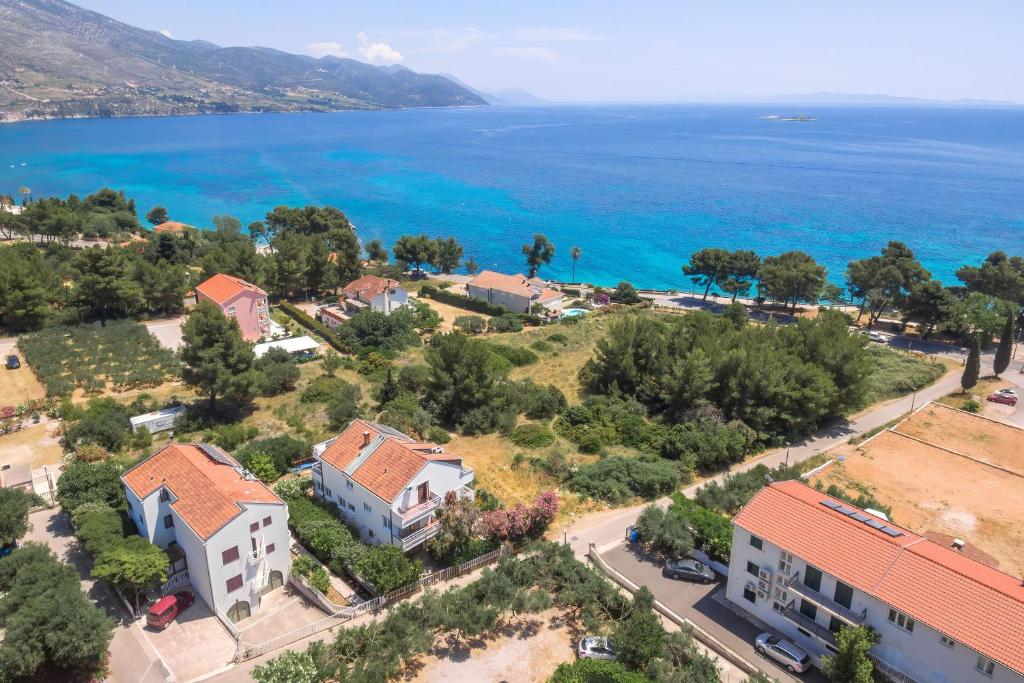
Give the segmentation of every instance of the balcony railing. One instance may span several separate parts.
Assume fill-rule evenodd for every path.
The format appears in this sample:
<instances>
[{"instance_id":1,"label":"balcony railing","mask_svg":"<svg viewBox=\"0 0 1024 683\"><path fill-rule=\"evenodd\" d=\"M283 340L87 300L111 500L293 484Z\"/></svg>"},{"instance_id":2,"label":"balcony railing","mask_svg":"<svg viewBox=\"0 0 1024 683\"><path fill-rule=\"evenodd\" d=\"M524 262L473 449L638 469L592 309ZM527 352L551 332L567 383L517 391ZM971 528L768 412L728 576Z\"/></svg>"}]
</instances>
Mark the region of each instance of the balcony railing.
<instances>
[{"instance_id":1,"label":"balcony railing","mask_svg":"<svg viewBox=\"0 0 1024 683\"><path fill-rule=\"evenodd\" d=\"M441 524L432 520L432 523L407 535L402 538L402 551L408 551L422 544L437 534L441 527Z\"/></svg>"},{"instance_id":2,"label":"balcony railing","mask_svg":"<svg viewBox=\"0 0 1024 683\"><path fill-rule=\"evenodd\" d=\"M920 681L912 676L885 661L881 659L873 653L868 653L877 669L889 679L898 683L920 683Z\"/></svg>"},{"instance_id":3,"label":"balcony railing","mask_svg":"<svg viewBox=\"0 0 1024 683\"><path fill-rule=\"evenodd\" d=\"M400 507L398 512L401 519L401 525L403 528L410 525L420 519L424 516L431 513L439 507L443 499L439 496L435 494L430 494L429 498L425 501L405 508Z\"/></svg>"},{"instance_id":4,"label":"balcony railing","mask_svg":"<svg viewBox=\"0 0 1024 683\"><path fill-rule=\"evenodd\" d=\"M798 626L809 632L813 635L826 642L834 645L836 643L834 634L826 627L800 612L795 607L795 601L788 604L783 613L784 616Z\"/></svg>"},{"instance_id":5,"label":"balcony railing","mask_svg":"<svg viewBox=\"0 0 1024 683\"><path fill-rule=\"evenodd\" d=\"M855 612L816 590L805 585L799 579L799 574L795 573L787 582L786 586L788 591L796 593L803 598L825 610L851 625L856 626L861 625L866 617L866 609L860 613Z\"/></svg>"}]
</instances>

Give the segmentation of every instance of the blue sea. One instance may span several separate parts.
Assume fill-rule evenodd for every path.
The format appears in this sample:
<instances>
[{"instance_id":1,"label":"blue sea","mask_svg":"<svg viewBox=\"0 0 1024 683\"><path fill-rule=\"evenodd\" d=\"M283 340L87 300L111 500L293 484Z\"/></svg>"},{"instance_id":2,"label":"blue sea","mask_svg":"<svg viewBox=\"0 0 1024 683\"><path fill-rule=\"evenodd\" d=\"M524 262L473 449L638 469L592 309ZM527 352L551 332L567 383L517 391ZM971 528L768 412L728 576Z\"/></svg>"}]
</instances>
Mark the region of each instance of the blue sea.
<instances>
[{"instance_id":1,"label":"blue sea","mask_svg":"<svg viewBox=\"0 0 1024 683\"><path fill-rule=\"evenodd\" d=\"M389 246L400 234L456 235L481 266L509 271L522 270L521 246L539 230L556 244L556 257L540 274L568 280L571 273L570 247L582 247L577 279L613 284L625 278L641 286L683 289L688 284L679 268L693 250L707 246L754 249L763 256L801 248L826 265L832 280L840 283L848 260L876 253L889 239L907 242L934 276L952 285L956 268L998 250L1024 254L1024 109L772 106L585 106L416 110L322 114L277 114L32 122L0 126L0 192L15 194L25 184L37 195L87 194L102 186L120 188L136 199L142 213L157 203L167 207L173 219L208 227L214 214L231 214L249 224L277 205L330 204L345 210L364 240L378 238ZM767 118L797 114L813 115L814 121L798 122Z\"/></svg>"}]
</instances>

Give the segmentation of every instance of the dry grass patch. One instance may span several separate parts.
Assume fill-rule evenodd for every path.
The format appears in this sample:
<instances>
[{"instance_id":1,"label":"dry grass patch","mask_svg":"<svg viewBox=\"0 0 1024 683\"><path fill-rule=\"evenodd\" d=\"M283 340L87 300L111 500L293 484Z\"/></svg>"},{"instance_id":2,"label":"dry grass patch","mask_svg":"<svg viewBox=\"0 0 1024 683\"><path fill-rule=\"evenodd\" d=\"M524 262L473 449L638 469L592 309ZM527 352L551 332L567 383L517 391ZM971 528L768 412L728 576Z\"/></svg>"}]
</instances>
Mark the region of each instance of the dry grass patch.
<instances>
[{"instance_id":1,"label":"dry grass patch","mask_svg":"<svg viewBox=\"0 0 1024 683\"><path fill-rule=\"evenodd\" d=\"M15 370L3 370L3 394L0 398L0 404L7 405L17 405L33 400L45 398L46 390L29 367L22 354L17 353L22 366ZM4 358L16 352L12 349L3 354Z\"/></svg>"},{"instance_id":2,"label":"dry grass patch","mask_svg":"<svg viewBox=\"0 0 1024 683\"><path fill-rule=\"evenodd\" d=\"M39 467L46 464L54 464L59 463L63 454L63 449L60 444L60 436L57 432L57 424L38 424L0 437L0 465L20 463L28 463L33 467Z\"/></svg>"},{"instance_id":3,"label":"dry grass patch","mask_svg":"<svg viewBox=\"0 0 1024 683\"><path fill-rule=\"evenodd\" d=\"M953 410L945 405L932 403L895 427L893 431L911 436L1010 470L1024 477L1024 429Z\"/></svg>"},{"instance_id":4,"label":"dry grass patch","mask_svg":"<svg viewBox=\"0 0 1024 683\"><path fill-rule=\"evenodd\" d=\"M489 320L491 316L482 313L478 313L437 301L432 299L423 298L419 300L423 302L440 315L442 321L439 327L439 332L446 332L453 329L454 320L458 317L463 316L477 316L485 320Z\"/></svg>"}]
</instances>

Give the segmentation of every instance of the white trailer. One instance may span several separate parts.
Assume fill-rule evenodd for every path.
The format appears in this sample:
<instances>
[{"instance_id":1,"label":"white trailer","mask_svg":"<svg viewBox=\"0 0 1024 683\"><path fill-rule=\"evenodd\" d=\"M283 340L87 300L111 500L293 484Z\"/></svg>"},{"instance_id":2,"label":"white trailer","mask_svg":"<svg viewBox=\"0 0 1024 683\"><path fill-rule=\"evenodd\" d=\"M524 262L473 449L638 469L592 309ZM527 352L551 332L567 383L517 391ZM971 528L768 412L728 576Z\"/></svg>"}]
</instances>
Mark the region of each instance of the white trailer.
<instances>
[{"instance_id":1,"label":"white trailer","mask_svg":"<svg viewBox=\"0 0 1024 683\"><path fill-rule=\"evenodd\" d=\"M131 428L133 433L137 432L140 427L146 427L150 433L154 433L171 429L175 426L176 422L186 413L186 406L180 405L169 408L136 416L130 418Z\"/></svg>"}]
</instances>

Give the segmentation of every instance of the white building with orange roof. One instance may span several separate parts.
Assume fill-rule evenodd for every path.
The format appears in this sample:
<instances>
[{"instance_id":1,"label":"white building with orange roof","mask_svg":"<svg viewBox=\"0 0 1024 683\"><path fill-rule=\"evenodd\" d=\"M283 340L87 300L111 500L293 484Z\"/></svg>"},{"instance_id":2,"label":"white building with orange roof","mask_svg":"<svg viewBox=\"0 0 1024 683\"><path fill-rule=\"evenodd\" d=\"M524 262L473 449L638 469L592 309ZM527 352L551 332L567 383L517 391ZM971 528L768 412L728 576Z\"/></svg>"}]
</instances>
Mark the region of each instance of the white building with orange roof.
<instances>
[{"instance_id":1,"label":"white building with orange roof","mask_svg":"<svg viewBox=\"0 0 1024 683\"><path fill-rule=\"evenodd\" d=\"M846 626L868 626L880 637L871 652L877 669L900 683L1004 683L1024 681L1024 587L1020 578L1005 574L960 550L964 543L944 544L910 532L877 515L861 510L796 481L781 481L762 488L735 517L727 595L729 600L775 631L794 641L816 660L835 651L835 632Z\"/></svg>"},{"instance_id":2,"label":"white building with orange roof","mask_svg":"<svg viewBox=\"0 0 1024 683\"><path fill-rule=\"evenodd\" d=\"M240 278L218 273L198 285L195 290L197 302L210 301L219 307L226 316L235 318L239 325L243 338L253 343L271 332L267 293L259 287Z\"/></svg>"},{"instance_id":3,"label":"white building with orange roof","mask_svg":"<svg viewBox=\"0 0 1024 683\"><path fill-rule=\"evenodd\" d=\"M263 594L287 583L291 561L287 505L265 485L244 469L222 449L204 444L175 444L171 443L123 474L122 479L131 515L142 537L167 550L172 560L171 585L188 582L207 605L233 621L238 621L258 612Z\"/></svg>"},{"instance_id":4,"label":"white building with orange roof","mask_svg":"<svg viewBox=\"0 0 1024 683\"><path fill-rule=\"evenodd\" d=\"M483 270L465 285L469 296L485 300L494 305L502 306L515 313L529 313L532 305L537 302L549 311L556 312L562 311L563 293L549 288L538 278L528 278L522 274L508 275L492 271Z\"/></svg>"},{"instance_id":5,"label":"white building with orange roof","mask_svg":"<svg viewBox=\"0 0 1024 683\"><path fill-rule=\"evenodd\" d=\"M314 446L313 485L317 496L338 506L346 522L358 529L363 540L374 545L393 544L407 551L415 550L439 531L436 515L447 494L451 493L460 498L474 496L469 486L474 477L473 469L464 466L461 456L446 452L440 445L419 442L392 428L364 420L354 420L338 437Z\"/></svg>"}]
</instances>

